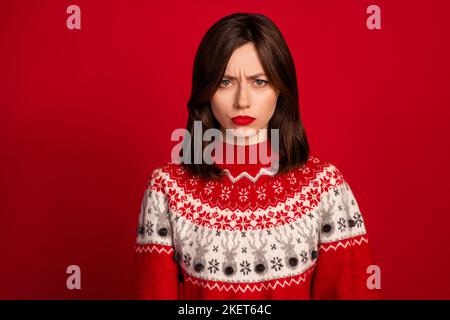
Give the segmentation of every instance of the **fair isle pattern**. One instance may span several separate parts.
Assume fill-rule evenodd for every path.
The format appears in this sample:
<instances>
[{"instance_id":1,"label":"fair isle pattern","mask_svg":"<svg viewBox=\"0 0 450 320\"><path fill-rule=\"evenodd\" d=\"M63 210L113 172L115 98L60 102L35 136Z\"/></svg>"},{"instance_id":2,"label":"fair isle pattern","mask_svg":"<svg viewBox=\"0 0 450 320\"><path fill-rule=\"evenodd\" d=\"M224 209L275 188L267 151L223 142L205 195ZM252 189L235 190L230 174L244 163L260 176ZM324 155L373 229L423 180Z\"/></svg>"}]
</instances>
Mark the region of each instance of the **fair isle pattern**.
<instances>
[{"instance_id":1,"label":"fair isle pattern","mask_svg":"<svg viewBox=\"0 0 450 320\"><path fill-rule=\"evenodd\" d=\"M186 281L210 290L214 290L225 291L227 292L232 291L236 293L240 292L244 293L248 291L253 292L257 291L260 292L264 290L274 290L278 287L282 287L282 288L293 285L300 285L306 282L308 276L314 271L314 267L307 269L306 272L294 277L287 278L274 280L252 284L242 283L244 284L236 284L213 282L201 280L193 277L187 276Z\"/></svg>"},{"instance_id":2,"label":"fair isle pattern","mask_svg":"<svg viewBox=\"0 0 450 320\"><path fill-rule=\"evenodd\" d=\"M291 224L265 230L230 231L226 230L216 230L199 227L182 218L174 222L174 231L173 246L182 259L180 264L188 275L204 280L234 283L248 283L265 281L296 276L303 273L312 266L317 258L318 237L317 218L313 216L312 218L306 216ZM197 264L203 266L200 270L196 269Z\"/></svg>"},{"instance_id":3,"label":"fair isle pattern","mask_svg":"<svg viewBox=\"0 0 450 320\"><path fill-rule=\"evenodd\" d=\"M227 208L221 210L214 207L211 207L209 203L203 203L197 198L190 193L186 193L184 188L179 186L172 178L169 174L161 171L155 178L160 181L170 181L165 183L166 187L162 189L161 184L155 184L152 190L156 192L163 190L168 194L168 206L173 215L184 217L198 225L213 228L232 230L264 229L288 223L292 223L305 214L309 214L319 203L323 182L327 182L326 189L328 190L344 183L343 179L332 167L328 167L321 172L316 174L316 179L309 181L309 184L303 184L296 193L274 206L269 206L263 209L259 208L253 211L249 209L245 210L234 210ZM243 201L247 201L250 197L247 187L242 187L236 186L236 195ZM262 199L267 196L263 193L264 187L257 187L257 199ZM276 178L272 178L274 186L280 186L280 182Z\"/></svg>"},{"instance_id":4,"label":"fair isle pattern","mask_svg":"<svg viewBox=\"0 0 450 320\"><path fill-rule=\"evenodd\" d=\"M168 205L172 215L185 218L197 225L203 227L234 231L255 230L271 228L293 222L302 216L311 212L318 205L319 193L318 187L311 183L311 185L303 186L303 193L296 194L291 198L286 199L286 202L277 204L277 206L264 209L258 209L254 211L247 210L243 211L237 210L233 211L229 209L219 210L201 202L197 199L193 198L190 194L185 194L184 189L180 188L174 183L172 186L167 188L169 197ZM171 178L166 174L162 173L167 179ZM242 194L246 189L240 192Z\"/></svg>"},{"instance_id":5,"label":"fair isle pattern","mask_svg":"<svg viewBox=\"0 0 450 320\"><path fill-rule=\"evenodd\" d=\"M224 175L221 179L210 181L193 176L180 165L169 163L153 171L142 201L137 232L135 288L141 297L175 298L182 296L187 299L218 298L250 298L252 293L264 298L284 297L287 293L294 298L320 298L375 297L374 292L366 287L366 266L372 263L370 255L365 225L354 194L338 169L332 164L310 156L306 164L279 175L264 174L260 167L249 166L239 167L231 165L227 167L232 175ZM340 272L336 272L336 265L343 266Z\"/></svg>"},{"instance_id":6,"label":"fair isle pattern","mask_svg":"<svg viewBox=\"0 0 450 320\"><path fill-rule=\"evenodd\" d=\"M330 250L334 250L335 251L341 248L346 249L344 248L356 246L361 246L363 242L364 243L368 244L368 239L366 235L351 239L350 239L343 241L339 241L335 243L330 244L330 243L321 244L319 248L319 249L324 251L326 252Z\"/></svg>"},{"instance_id":7,"label":"fair isle pattern","mask_svg":"<svg viewBox=\"0 0 450 320\"><path fill-rule=\"evenodd\" d=\"M166 181L160 173L157 173L158 177L154 181L156 189L162 191L174 184L183 189L185 194L189 194L194 198L199 200L200 203L207 204L212 208L216 208L220 210L228 209L232 211L238 210L242 211L249 210L266 209L270 206L275 206L279 203L284 203L288 198L292 198L295 193L301 193L303 186L308 184L313 179L318 187L322 181L317 181L316 176L328 165L324 162L319 161L316 157L311 156L306 164L291 171L277 176L261 175L257 181L253 183L248 179L240 179L234 183L226 176L222 177L221 181L206 181L190 174L185 168L175 163L170 163L158 169L168 174L170 180ZM330 171L324 182L328 179L333 178L338 179L337 172ZM318 195L306 195L312 197L318 197Z\"/></svg>"},{"instance_id":8,"label":"fair isle pattern","mask_svg":"<svg viewBox=\"0 0 450 320\"><path fill-rule=\"evenodd\" d=\"M244 211L227 209L223 210L211 207L209 203L202 203L190 193L185 193L185 185L160 168L156 169L144 195L137 240L141 244L156 243L173 247L178 262L187 275L201 281L217 281L227 283L248 283L252 284L300 276L315 264L319 256L319 245L365 234L365 228L353 194L337 168L330 164L326 165L320 164L322 171L315 171L314 178L298 187L299 191L282 203L277 203L276 207L252 211L248 209ZM265 183L277 183L277 177L270 177ZM300 182L300 177L294 177L296 182ZM311 170L315 170L309 161Z\"/></svg>"},{"instance_id":9,"label":"fair isle pattern","mask_svg":"<svg viewBox=\"0 0 450 320\"><path fill-rule=\"evenodd\" d=\"M173 253L174 251L172 247L168 247L163 245L151 244L136 244L135 247L135 252L140 253L147 253L156 252L160 254L162 253L169 254Z\"/></svg>"},{"instance_id":10,"label":"fair isle pattern","mask_svg":"<svg viewBox=\"0 0 450 320\"><path fill-rule=\"evenodd\" d=\"M254 183L258 180L260 176L265 175L269 175L271 176L275 174L273 171L268 168L261 168L255 177L254 177L248 173L246 171L242 172L235 177L234 178L229 169L223 169L230 179L232 183L236 183L239 180L244 177L248 179Z\"/></svg>"}]
</instances>

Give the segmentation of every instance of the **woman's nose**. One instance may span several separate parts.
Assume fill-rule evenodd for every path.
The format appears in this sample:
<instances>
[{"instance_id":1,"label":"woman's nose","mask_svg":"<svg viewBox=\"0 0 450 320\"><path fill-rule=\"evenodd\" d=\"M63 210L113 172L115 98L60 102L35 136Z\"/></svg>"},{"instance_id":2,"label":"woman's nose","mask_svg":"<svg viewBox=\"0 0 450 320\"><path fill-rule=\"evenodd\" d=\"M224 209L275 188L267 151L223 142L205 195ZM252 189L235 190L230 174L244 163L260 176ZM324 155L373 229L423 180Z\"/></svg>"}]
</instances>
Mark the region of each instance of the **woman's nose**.
<instances>
[{"instance_id":1,"label":"woman's nose","mask_svg":"<svg viewBox=\"0 0 450 320\"><path fill-rule=\"evenodd\" d=\"M241 84L238 88L237 97L237 102L236 104L238 108L248 108L250 105L250 97L245 84Z\"/></svg>"}]
</instances>

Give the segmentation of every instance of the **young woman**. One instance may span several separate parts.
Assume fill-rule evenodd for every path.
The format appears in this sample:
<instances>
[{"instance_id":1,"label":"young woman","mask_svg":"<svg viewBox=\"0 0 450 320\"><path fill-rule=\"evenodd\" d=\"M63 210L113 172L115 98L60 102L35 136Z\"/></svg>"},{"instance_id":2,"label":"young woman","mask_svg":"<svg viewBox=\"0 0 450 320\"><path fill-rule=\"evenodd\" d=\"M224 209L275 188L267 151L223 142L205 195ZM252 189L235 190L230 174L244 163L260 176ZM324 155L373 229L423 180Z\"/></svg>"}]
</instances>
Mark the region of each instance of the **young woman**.
<instances>
[{"instance_id":1,"label":"young woman","mask_svg":"<svg viewBox=\"0 0 450 320\"><path fill-rule=\"evenodd\" d=\"M209 142L191 143L182 152L184 161L172 161L155 169L145 191L140 215L134 264L134 297L141 299L363 299L378 298L378 292L368 287L368 268L372 263L365 225L353 193L339 170L332 164L310 154L306 134L300 118L295 67L287 45L277 27L264 15L239 13L222 18L211 27L202 40L195 58L191 97L188 103L189 115L187 126L190 138L195 136L195 123L200 123L203 129L218 129L222 134L212 154L213 163L193 161L196 155L204 155ZM256 161L249 161L257 149ZM262 161L264 153L270 161Z\"/></svg>"}]
</instances>

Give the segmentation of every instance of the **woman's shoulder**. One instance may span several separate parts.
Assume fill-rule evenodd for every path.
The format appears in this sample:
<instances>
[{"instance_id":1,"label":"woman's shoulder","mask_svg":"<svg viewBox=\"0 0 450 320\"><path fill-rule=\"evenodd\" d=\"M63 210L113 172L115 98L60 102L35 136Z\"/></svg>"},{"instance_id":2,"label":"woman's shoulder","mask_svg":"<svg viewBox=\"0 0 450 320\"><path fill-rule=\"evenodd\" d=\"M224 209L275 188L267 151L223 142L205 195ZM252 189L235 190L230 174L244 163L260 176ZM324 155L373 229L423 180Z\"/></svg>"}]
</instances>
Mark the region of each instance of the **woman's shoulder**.
<instances>
[{"instance_id":1,"label":"woman's shoulder","mask_svg":"<svg viewBox=\"0 0 450 320\"><path fill-rule=\"evenodd\" d=\"M169 162L162 163L153 167L150 171L147 181L149 186L156 183L162 184L163 186L170 185L174 179L175 181L181 177L187 178L185 177L190 174L187 169L180 163L172 161L167 161Z\"/></svg>"},{"instance_id":2,"label":"woman's shoulder","mask_svg":"<svg viewBox=\"0 0 450 320\"><path fill-rule=\"evenodd\" d=\"M320 186L321 190L326 190L333 186L336 186L341 184L345 181L342 173L340 169L331 161L314 153L311 153L308 158L305 164L301 166L297 169L300 174L305 175L309 175L312 179L316 181L316 185Z\"/></svg>"},{"instance_id":3,"label":"woman's shoulder","mask_svg":"<svg viewBox=\"0 0 450 320\"><path fill-rule=\"evenodd\" d=\"M165 173L169 173L173 171L179 171L184 170L184 167L179 163L173 161L169 161L169 162L162 163L154 167L152 171L152 176L159 176L164 174Z\"/></svg>"}]
</instances>

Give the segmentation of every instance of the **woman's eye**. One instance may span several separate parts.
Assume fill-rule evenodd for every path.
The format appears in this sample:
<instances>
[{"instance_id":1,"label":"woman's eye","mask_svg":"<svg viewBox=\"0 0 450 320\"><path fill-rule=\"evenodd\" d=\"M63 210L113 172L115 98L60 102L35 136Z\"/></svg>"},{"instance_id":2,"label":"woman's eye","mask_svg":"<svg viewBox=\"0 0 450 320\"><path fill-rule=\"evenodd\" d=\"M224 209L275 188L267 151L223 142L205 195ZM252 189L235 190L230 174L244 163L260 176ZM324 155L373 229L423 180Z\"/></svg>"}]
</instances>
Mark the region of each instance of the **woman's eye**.
<instances>
[{"instance_id":1,"label":"woman's eye","mask_svg":"<svg viewBox=\"0 0 450 320\"><path fill-rule=\"evenodd\" d=\"M226 86L227 86L228 83L230 83L230 80L225 79L221 81L221 85Z\"/></svg>"},{"instance_id":2,"label":"woman's eye","mask_svg":"<svg viewBox=\"0 0 450 320\"><path fill-rule=\"evenodd\" d=\"M259 86L263 86L269 81L259 79L255 80L255 81L258 87Z\"/></svg>"}]
</instances>

